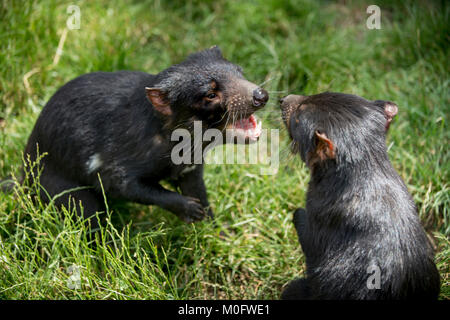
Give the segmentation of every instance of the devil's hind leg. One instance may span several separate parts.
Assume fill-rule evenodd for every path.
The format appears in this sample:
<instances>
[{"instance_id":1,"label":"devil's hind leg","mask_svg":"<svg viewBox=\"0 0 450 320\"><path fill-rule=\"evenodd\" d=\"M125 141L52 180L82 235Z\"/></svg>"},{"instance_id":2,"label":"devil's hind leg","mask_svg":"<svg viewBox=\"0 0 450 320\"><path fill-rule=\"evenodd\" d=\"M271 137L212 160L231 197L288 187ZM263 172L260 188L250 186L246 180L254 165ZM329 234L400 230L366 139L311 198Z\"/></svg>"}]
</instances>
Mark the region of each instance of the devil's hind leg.
<instances>
[{"instance_id":1,"label":"devil's hind leg","mask_svg":"<svg viewBox=\"0 0 450 320\"><path fill-rule=\"evenodd\" d=\"M55 170L50 165L45 165L44 169L41 174L39 180L41 187L40 192L40 196L43 201L48 203L53 200L56 206L60 208L63 206L68 209L76 208L77 215L85 219L90 225L92 229L98 228L98 221L94 216L96 212L100 212L105 210L104 202L101 196L91 187L84 187Z\"/></svg>"}]
</instances>

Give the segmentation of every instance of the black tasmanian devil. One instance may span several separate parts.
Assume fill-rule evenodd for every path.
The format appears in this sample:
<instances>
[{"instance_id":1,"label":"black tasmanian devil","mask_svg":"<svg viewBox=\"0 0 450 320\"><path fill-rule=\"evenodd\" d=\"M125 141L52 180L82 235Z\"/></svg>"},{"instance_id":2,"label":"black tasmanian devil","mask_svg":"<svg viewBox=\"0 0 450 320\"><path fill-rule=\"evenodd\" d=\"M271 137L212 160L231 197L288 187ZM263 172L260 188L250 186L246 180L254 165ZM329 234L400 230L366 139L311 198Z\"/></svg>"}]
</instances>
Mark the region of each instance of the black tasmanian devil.
<instances>
[{"instance_id":1,"label":"black tasmanian devil","mask_svg":"<svg viewBox=\"0 0 450 320\"><path fill-rule=\"evenodd\" d=\"M236 136L252 141L257 140L261 128L253 113L265 105L268 99L268 92L244 78L240 67L225 60L218 46L191 55L184 61L155 75L135 71L97 72L83 75L67 83L56 92L44 107L29 138L25 153L33 162L39 154L47 153L41 161L40 183L43 189L40 196L46 201L63 191L81 186L90 186L94 188L74 191L56 199L58 205L82 204L84 217L88 218L98 211L104 210L98 173L107 197L120 198L148 205L157 205L172 212L187 222L197 221L208 215L212 216L203 179L203 165L175 164L171 161L171 150L177 142L170 138L175 128L183 128L193 132L194 121L201 121L203 131L212 128L222 130L234 130ZM161 186L160 180L170 180L181 193L171 191Z\"/></svg>"},{"instance_id":2,"label":"black tasmanian devil","mask_svg":"<svg viewBox=\"0 0 450 320\"><path fill-rule=\"evenodd\" d=\"M338 93L323 93L311 96L289 95L281 100L281 109L294 149L309 168L311 174L305 209L298 209L294 214L294 222L302 249L306 258L306 277L297 279L288 284L282 295L283 299L436 299L440 289L440 279L434 260L433 250L419 219L415 205L404 183L392 166L389 160L385 140L388 128L398 109L394 103L380 100L370 101L354 95Z\"/></svg>"}]
</instances>

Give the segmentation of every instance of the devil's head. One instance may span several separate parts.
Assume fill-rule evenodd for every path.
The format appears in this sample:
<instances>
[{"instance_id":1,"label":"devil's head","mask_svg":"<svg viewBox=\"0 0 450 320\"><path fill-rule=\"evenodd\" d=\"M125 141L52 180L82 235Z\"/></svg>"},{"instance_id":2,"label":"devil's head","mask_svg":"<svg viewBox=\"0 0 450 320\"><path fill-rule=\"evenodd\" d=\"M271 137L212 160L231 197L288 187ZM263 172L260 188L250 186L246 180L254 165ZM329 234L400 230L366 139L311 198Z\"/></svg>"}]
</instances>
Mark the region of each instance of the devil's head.
<instances>
[{"instance_id":1,"label":"devil's head","mask_svg":"<svg viewBox=\"0 0 450 320\"><path fill-rule=\"evenodd\" d=\"M203 129L215 128L220 130L231 129L238 135L243 136L247 140L256 141L261 133L261 125L257 122L253 113L264 106L269 98L267 91L248 81L243 76L241 67L226 60L217 46L210 49L190 55L186 60L163 71L157 75L156 82L151 88L146 88L147 96L158 113L176 126L189 129L194 121L202 121Z\"/></svg>"},{"instance_id":2,"label":"devil's head","mask_svg":"<svg viewBox=\"0 0 450 320\"><path fill-rule=\"evenodd\" d=\"M310 96L294 95L288 95L280 100L283 118L293 142L294 152L298 152L305 163L311 168L317 164L338 163L346 165L370 158L374 159L381 154L386 154L385 136L390 124L398 110L397 105L389 101L380 100L372 101L351 94L325 92L320 94Z\"/></svg>"}]
</instances>

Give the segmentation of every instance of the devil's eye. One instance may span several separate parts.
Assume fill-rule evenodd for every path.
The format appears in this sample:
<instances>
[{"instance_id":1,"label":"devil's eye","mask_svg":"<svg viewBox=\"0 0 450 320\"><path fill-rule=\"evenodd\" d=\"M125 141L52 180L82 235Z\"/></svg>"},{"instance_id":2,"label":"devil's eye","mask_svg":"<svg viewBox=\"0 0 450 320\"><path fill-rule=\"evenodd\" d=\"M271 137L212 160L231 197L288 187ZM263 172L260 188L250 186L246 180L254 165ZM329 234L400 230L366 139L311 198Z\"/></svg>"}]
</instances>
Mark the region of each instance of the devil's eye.
<instances>
[{"instance_id":1,"label":"devil's eye","mask_svg":"<svg viewBox=\"0 0 450 320\"><path fill-rule=\"evenodd\" d=\"M214 93L211 93L207 95L207 98L209 99L213 99L218 96Z\"/></svg>"}]
</instances>

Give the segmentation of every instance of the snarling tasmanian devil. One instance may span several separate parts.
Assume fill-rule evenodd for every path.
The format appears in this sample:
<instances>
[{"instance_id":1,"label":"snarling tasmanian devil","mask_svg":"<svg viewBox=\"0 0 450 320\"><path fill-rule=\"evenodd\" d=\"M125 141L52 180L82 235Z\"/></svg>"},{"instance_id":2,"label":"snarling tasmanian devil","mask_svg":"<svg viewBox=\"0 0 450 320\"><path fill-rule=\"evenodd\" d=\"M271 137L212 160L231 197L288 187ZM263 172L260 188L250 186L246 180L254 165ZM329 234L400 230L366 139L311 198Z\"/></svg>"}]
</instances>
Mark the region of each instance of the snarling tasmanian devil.
<instances>
[{"instance_id":1,"label":"snarling tasmanian devil","mask_svg":"<svg viewBox=\"0 0 450 320\"><path fill-rule=\"evenodd\" d=\"M91 186L92 188L72 191L54 198L58 205L82 204L84 217L88 218L96 212L104 209L100 180L107 197L118 198L149 205L157 205L172 212L187 222L199 220L208 215L212 217L203 180L203 164L192 165L184 164L175 165L171 160L171 150L177 142L170 139L174 129L183 128L192 132L195 121L200 121L203 131L213 128L223 131L227 129L233 130L235 136L244 141L256 141L261 131L260 125L255 119L254 112L265 105L268 99L267 92L244 78L240 67L224 59L218 46L191 55L184 61L167 69L156 75L133 71L99 72L83 75L67 83L56 92L44 107L29 138L25 153L32 163L39 155L46 153L40 163L40 184L43 188L39 195L46 201L66 190L82 186ZM181 193L168 190L160 184L160 180L170 180ZM26 170L38 170L29 166Z\"/></svg>"},{"instance_id":2,"label":"snarling tasmanian devil","mask_svg":"<svg viewBox=\"0 0 450 320\"><path fill-rule=\"evenodd\" d=\"M415 205L404 183L392 166L389 160L385 140L387 130L398 109L394 103L380 100L370 101L354 95L329 92L310 96L290 95L281 100L282 114L293 142L293 147L311 171L305 209L300 208L294 214L294 222L300 243L306 258L306 277L294 280L287 287L281 296L285 299L436 299L440 289L440 282L432 248L419 219Z\"/></svg>"}]
</instances>

